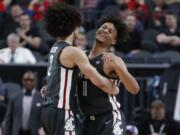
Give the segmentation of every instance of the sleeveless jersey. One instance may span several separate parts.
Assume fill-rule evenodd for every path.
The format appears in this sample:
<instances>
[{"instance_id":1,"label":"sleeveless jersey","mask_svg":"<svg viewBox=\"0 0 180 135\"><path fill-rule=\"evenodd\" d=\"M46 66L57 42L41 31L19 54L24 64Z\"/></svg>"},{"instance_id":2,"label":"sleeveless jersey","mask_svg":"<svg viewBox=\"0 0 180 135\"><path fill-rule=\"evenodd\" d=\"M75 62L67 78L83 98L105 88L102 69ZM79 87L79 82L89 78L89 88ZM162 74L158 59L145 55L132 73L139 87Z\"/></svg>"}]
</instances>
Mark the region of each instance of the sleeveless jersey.
<instances>
[{"instance_id":1,"label":"sleeveless jersey","mask_svg":"<svg viewBox=\"0 0 180 135\"><path fill-rule=\"evenodd\" d=\"M90 80L80 73L80 78L78 82L78 94L80 107L82 112L86 115L94 115L109 112L113 110L116 110L120 108L120 105L115 96L110 95L104 92L97 87L93 84L92 84ZM113 79L111 78L106 76L103 69L103 62L102 55L100 55L90 60L91 65L93 65L100 74L110 79ZM120 81L118 80L112 80L115 81ZM87 54L89 53L88 51Z\"/></svg>"},{"instance_id":2,"label":"sleeveless jersey","mask_svg":"<svg viewBox=\"0 0 180 135\"><path fill-rule=\"evenodd\" d=\"M76 100L75 94L76 90L76 86L77 84L76 82L78 74L78 68L76 67L72 68L68 68L62 65L59 61L59 57L61 54L62 50L66 47L70 46L70 45L64 42L56 42L51 49L49 55L48 67L47 76L47 88L46 97L44 97L48 100L50 99L55 106L59 108L69 110L73 110L73 108L75 108L74 100Z\"/></svg>"}]
</instances>

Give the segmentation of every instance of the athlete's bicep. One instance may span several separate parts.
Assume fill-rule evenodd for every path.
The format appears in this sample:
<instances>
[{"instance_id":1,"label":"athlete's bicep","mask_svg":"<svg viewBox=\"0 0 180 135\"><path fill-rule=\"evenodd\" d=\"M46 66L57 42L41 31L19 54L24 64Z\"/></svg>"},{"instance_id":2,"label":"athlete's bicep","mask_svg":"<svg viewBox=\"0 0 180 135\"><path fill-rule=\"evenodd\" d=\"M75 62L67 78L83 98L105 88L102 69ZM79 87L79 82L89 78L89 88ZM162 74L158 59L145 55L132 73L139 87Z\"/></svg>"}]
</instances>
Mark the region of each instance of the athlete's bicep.
<instances>
[{"instance_id":1,"label":"athlete's bicep","mask_svg":"<svg viewBox=\"0 0 180 135\"><path fill-rule=\"evenodd\" d=\"M87 57L84 52L78 49L79 50L74 50L74 55L73 60L75 64L76 65L77 65L82 73L89 77L94 76L92 75L96 75L98 76L96 69L91 65Z\"/></svg>"},{"instance_id":2,"label":"athlete's bicep","mask_svg":"<svg viewBox=\"0 0 180 135\"><path fill-rule=\"evenodd\" d=\"M72 51L71 55L71 59L74 63L74 64L78 66L80 70L91 82L105 92L111 94L116 94L118 93L118 89L114 86L112 84L109 80L99 74L96 70L90 63L87 57L83 51L77 48L75 48L70 51Z\"/></svg>"},{"instance_id":3,"label":"athlete's bicep","mask_svg":"<svg viewBox=\"0 0 180 135\"><path fill-rule=\"evenodd\" d=\"M82 73L95 85L101 87L99 86L103 84L104 77L102 77L90 63L88 59L88 58L83 51L76 48L75 48L73 52L75 53L73 53L74 57L73 55L73 60L75 64L76 65L77 65Z\"/></svg>"}]
</instances>

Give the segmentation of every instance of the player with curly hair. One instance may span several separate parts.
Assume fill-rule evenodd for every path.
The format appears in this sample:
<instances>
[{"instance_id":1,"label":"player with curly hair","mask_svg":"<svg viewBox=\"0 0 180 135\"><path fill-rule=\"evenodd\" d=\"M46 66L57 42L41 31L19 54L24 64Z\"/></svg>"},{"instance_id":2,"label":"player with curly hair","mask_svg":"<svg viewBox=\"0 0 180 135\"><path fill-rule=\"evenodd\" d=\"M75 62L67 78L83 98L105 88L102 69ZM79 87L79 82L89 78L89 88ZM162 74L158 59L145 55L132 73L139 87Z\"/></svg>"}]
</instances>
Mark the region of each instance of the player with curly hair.
<instances>
[{"instance_id":1,"label":"player with curly hair","mask_svg":"<svg viewBox=\"0 0 180 135\"><path fill-rule=\"evenodd\" d=\"M138 93L139 89L138 84L136 80L128 71L125 64L122 59L114 54L109 52L109 48L114 45L118 45L119 42L126 39L127 35L126 25L120 20L115 16L109 15L102 18L100 22L100 25L96 32L95 39L92 50L86 52L91 64L95 67L100 74L110 79L118 86L121 82L130 93L134 94ZM84 124L84 129L83 134L86 135L125 135L123 116L120 110L120 102L115 98L117 97L106 93L102 91L97 87L93 84L82 74L79 82L78 95L79 99L80 107L82 111L85 116Z\"/></svg>"},{"instance_id":2,"label":"player with curly hair","mask_svg":"<svg viewBox=\"0 0 180 135\"><path fill-rule=\"evenodd\" d=\"M44 106L42 112L42 121L43 127L47 135L78 135L79 133L78 122L76 118L76 111L77 107L75 94L78 74L78 69L90 79L94 85L95 85L105 92L113 95L117 94L119 90L117 86L113 85L111 81L104 77L99 74L93 66L91 66L87 57L82 51L77 48L72 46L73 40L78 28L81 23L81 17L79 12L74 8L68 5L62 4L58 4L54 6L49 8L45 14L45 27L49 34L56 38L56 42L52 47L49 54L48 66L47 77L47 88L45 96Z\"/></svg>"}]
</instances>

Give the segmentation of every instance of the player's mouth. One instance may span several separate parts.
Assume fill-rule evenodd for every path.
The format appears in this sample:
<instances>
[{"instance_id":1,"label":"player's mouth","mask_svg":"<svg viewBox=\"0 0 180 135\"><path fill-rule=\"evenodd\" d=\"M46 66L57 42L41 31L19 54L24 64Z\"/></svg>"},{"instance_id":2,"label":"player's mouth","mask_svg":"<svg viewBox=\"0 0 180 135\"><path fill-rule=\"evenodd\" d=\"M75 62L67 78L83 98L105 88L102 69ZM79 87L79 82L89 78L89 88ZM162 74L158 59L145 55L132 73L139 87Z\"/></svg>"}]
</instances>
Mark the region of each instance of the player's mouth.
<instances>
[{"instance_id":1,"label":"player's mouth","mask_svg":"<svg viewBox=\"0 0 180 135\"><path fill-rule=\"evenodd\" d=\"M105 32L101 31L100 30L97 34L97 36L98 36L103 39L106 39L107 38L107 34Z\"/></svg>"}]
</instances>

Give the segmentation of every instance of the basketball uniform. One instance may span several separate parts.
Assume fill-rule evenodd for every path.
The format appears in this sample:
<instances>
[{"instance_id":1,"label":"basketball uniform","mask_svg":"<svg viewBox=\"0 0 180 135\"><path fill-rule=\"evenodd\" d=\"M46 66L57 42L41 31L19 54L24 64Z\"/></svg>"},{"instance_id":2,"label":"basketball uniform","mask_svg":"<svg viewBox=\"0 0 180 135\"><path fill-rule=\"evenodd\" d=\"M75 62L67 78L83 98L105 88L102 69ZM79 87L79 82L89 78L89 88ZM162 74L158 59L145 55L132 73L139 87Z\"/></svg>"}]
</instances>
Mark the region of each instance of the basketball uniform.
<instances>
[{"instance_id":1,"label":"basketball uniform","mask_svg":"<svg viewBox=\"0 0 180 135\"><path fill-rule=\"evenodd\" d=\"M56 42L51 49L49 54L49 58L47 76L47 89L45 98L44 105L42 112L42 121L43 127L46 133L46 135L78 135L78 124L77 120L75 116L76 106L76 102L75 104L76 99L75 95L76 89L76 83L77 77L79 72L77 67L71 68L66 67L62 65L59 61L59 57L64 48L69 47L70 45L64 42Z\"/></svg>"},{"instance_id":2,"label":"basketball uniform","mask_svg":"<svg viewBox=\"0 0 180 135\"><path fill-rule=\"evenodd\" d=\"M125 121L123 119L120 110L120 104L116 99L116 97L108 94L104 92L91 83L89 79L87 78L82 74L80 74L80 77L78 83L78 95L80 107L82 112L85 116L84 125L83 135L124 135L124 129L123 125ZM103 63L102 56L104 55L100 55L90 60L90 62L96 69L101 75L105 76L110 79L112 79L115 83L119 83L119 80L107 77L104 72L103 67ZM89 52L86 53L89 54Z\"/></svg>"}]
</instances>

